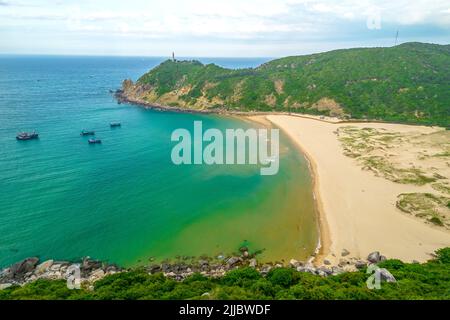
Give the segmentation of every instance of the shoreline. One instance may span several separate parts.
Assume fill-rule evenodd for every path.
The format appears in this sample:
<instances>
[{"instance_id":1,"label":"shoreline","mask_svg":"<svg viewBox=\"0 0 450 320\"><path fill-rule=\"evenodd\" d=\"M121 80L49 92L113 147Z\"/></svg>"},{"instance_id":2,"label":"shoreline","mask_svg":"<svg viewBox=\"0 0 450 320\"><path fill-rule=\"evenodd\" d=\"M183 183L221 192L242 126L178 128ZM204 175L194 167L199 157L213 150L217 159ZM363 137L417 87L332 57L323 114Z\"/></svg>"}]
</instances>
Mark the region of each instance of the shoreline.
<instances>
[{"instance_id":1,"label":"shoreline","mask_svg":"<svg viewBox=\"0 0 450 320\"><path fill-rule=\"evenodd\" d=\"M316 165L313 158L308 153L303 146L297 143L296 139L289 134L286 130L269 120L266 115L251 115L244 118L262 125L267 125L278 128L285 133L299 153L304 156L308 164L308 168L311 176L313 199L314 197L314 213L316 216L318 232L318 238L316 247L307 261L317 266L322 265L325 257L329 253L331 240L328 226L322 203L321 196L319 190L319 181L316 175L318 175ZM324 121L323 119L318 121Z\"/></svg>"}]
</instances>

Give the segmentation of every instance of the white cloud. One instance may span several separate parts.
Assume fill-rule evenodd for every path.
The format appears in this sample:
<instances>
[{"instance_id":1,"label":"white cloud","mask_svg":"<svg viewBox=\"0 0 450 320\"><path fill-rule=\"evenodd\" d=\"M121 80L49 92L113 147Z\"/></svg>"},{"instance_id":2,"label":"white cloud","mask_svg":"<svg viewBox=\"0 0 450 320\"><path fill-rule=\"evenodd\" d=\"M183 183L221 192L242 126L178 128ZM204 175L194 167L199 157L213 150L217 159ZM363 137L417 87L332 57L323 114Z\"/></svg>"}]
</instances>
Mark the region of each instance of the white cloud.
<instances>
[{"instance_id":1,"label":"white cloud","mask_svg":"<svg viewBox=\"0 0 450 320\"><path fill-rule=\"evenodd\" d=\"M36 2L10 2L0 10L2 18L18 20L36 20L36 24L45 20L79 20L81 29L85 30L87 25L103 25L102 28L90 28L94 30L100 29L114 31L125 24L129 25L128 31L141 30L138 32L154 33L158 32L165 36L187 34L240 36L238 33L251 34L284 32L304 30L306 25L314 24L317 30L322 24L340 20L364 21L372 8L379 8L384 22L403 25L422 24L436 24L450 28L450 17L448 0L418 0L414 1L400 0L395 1L345 0L340 1L322 0L232 0L218 2L207 0L192 0L190 1L168 1L162 4L152 1L132 1L136 6L130 4L123 8L119 4L123 1L113 1L83 2L78 6L71 4L67 5L51 6L49 1L41 1L38 7ZM150 30L144 28L151 20L160 28ZM30 11L23 8L26 3L35 5ZM20 9L13 4L21 4Z\"/></svg>"},{"instance_id":2,"label":"white cloud","mask_svg":"<svg viewBox=\"0 0 450 320\"><path fill-rule=\"evenodd\" d=\"M17 31L26 30L36 32L47 32L50 38L53 32L64 33L69 37L77 35L85 37L109 37L113 36L158 39L165 39L170 42L174 39L205 39L205 41L242 40L258 42L262 40L288 43L312 38L325 41L329 41L339 37L362 37L355 32L366 32L366 19L375 10L379 11L383 25L420 28L422 26L450 30L450 6L448 0L398 0L394 1L382 0L232 0L218 2L209 0L167 0L163 2L154 0L99 0L95 1L81 0L74 2L55 0L0 0L8 5L0 5L0 29Z\"/></svg>"}]
</instances>

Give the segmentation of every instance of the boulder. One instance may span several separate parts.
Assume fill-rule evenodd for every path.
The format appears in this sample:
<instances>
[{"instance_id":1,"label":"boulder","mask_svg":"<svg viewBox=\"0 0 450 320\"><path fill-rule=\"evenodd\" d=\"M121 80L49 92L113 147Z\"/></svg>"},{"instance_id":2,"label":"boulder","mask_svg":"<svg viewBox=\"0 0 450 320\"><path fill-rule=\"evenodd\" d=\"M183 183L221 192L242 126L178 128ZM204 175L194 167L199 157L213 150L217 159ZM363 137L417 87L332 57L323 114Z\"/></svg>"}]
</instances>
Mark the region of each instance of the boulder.
<instances>
[{"instance_id":1,"label":"boulder","mask_svg":"<svg viewBox=\"0 0 450 320\"><path fill-rule=\"evenodd\" d=\"M333 266L332 269L332 275L338 275L344 272L345 271L341 268L336 266Z\"/></svg>"},{"instance_id":2,"label":"boulder","mask_svg":"<svg viewBox=\"0 0 450 320\"><path fill-rule=\"evenodd\" d=\"M341 253L341 256L344 257L349 255L350 253L348 250L344 249L343 249Z\"/></svg>"},{"instance_id":3,"label":"boulder","mask_svg":"<svg viewBox=\"0 0 450 320\"><path fill-rule=\"evenodd\" d=\"M163 274L167 277L173 278L177 276L176 275L174 272L170 272Z\"/></svg>"},{"instance_id":4,"label":"boulder","mask_svg":"<svg viewBox=\"0 0 450 320\"><path fill-rule=\"evenodd\" d=\"M332 270L331 269L324 266L322 266L317 269L317 273L322 276L327 276L332 274Z\"/></svg>"},{"instance_id":5,"label":"boulder","mask_svg":"<svg viewBox=\"0 0 450 320\"><path fill-rule=\"evenodd\" d=\"M149 273L153 274L156 273L161 272L161 267L158 265L155 264L148 267L148 269Z\"/></svg>"},{"instance_id":6,"label":"boulder","mask_svg":"<svg viewBox=\"0 0 450 320\"><path fill-rule=\"evenodd\" d=\"M325 259L324 260L324 264L327 265L331 265L331 262L329 260Z\"/></svg>"},{"instance_id":7,"label":"boulder","mask_svg":"<svg viewBox=\"0 0 450 320\"><path fill-rule=\"evenodd\" d=\"M267 275L270 271L273 268L269 265L265 265L261 268L260 273L263 275Z\"/></svg>"},{"instance_id":8,"label":"boulder","mask_svg":"<svg viewBox=\"0 0 450 320\"><path fill-rule=\"evenodd\" d=\"M351 263L347 260L345 259L340 258L342 259L340 259L338 265L339 267L343 267Z\"/></svg>"},{"instance_id":9,"label":"boulder","mask_svg":"<svg viewBox=\"0 0 450 320\"><path fill-rule=\"evenodd\" d=\"M0 284L0 290L3 290L8 288L12 286L12 284L10 283L2 283L4 284Z\"/></svg>"},{"instance_id":10,"label":"boulder","mask_svg":"<svg viewBox=\"0 0 450 320\"><path fill-rule=\"evenodd\" d=\"M0 283L4 280L12 278L10 271L10 268L6 268L0 271Z\"/></svg>"},{"instance_id":11,"label":"boulder","mask_svg":"<svg viewBox=\"0 0 450 320\"><path fill-rule=\"evenodd\" d=\"M227 261L227 265L230 267L232 267L236 265L240 262L241 262L241 258L237 257L230 257Z\"/></svg>"},{"instance_id":12,"label":"boulder","mask_svg":"<svg viewBox=\"0 0 450 320\"><path fill-rule=\"evenodd\" d=\"M321 276L322 277L327 277L327 275L324 271L320 270L317 270L317 275Z\"/></svg>"},{"instance_id":13,"label":"boulder","mask_svg":"<svg viewBox=\"0 0 450 320\"><path fill-rule=\"evenodd\" d=\"M161 266L161 270L165 273L170 272L172 269L170 264L166 263L162 263Z\"/></svg>"},{"instance_id":14,"label":"boulder","mask_svg":"<svg viewBox=\"0 0 450 320\"><path fill-rule=\"evenodd\" d=\"M247 251L248 253L248 247L244 246L243 246L239 248L239 250L242 254L243 253Z\"/></svg>"},{"instance_id":15,"label":"boulder","mask_svg":"<svg viewBox=\"0 0 450 320\"><path fill-rule=\"evenodd\" d=\"M209 262L206 260L202 259L198 261L198 263L200 267L209 266Z\"/></svg>"},{"instance_id":16,"label":"boulder","mask_svg":"<svg viewBox=\"0 0 450 320\"><path fill-rule=\"evenodd\" d=\"M116 265L112 264L110 265L108 265L105 270L107 272L115 272L119 271L119 269Z\"/></svg>"},{"instance_id":17,"label":"boulder","mask_svg":"<svg viewBox=\"0 0 450 320\"><path fill-rule=\"evenodd\" d=\"M252 268L256 268L257 264L257 260L253 258L254 259L250 259L249 264L250 267Z\"/></svg>"},{"instance_id":18,"label":"boulder","mask_svg":"<svg viewBox=\"0 0 450 320\"><path fill-rule=\"evenodd\" d=\"M355 263L355 267L358 269L362 269L367 266L366 262L359 260Z\"/></svg>"},{"instance_id":19,"label":"boulder","mask_svg":"<svg viewBox=\"0 0 450 320\"><path fill-rule=\"evenodd\" d=\"M51 271L59 271L61 268L61 264L54 263L50 268Z\"/></svg>"},{"instance_id":20,"label":"boulder","mask_svg":"<svg viewBox=\"0 0 450 320\"><path fill-rule=\"evenodd\" d=\"M95 269L99 269L102 268L102 262L94 260L92 260L88 257L87 257L83 259L81 266L81 270L84 271L88 272Z\"/></svg>"},{"instance_id":21,"label":"boulder","mask_svg":"<svg viewBox=\"0 0 450 320\"><path fill-rule=\"evenodd\" d=\"M296 268L299 266L300 266L299 260L298 262L296 259L291 259L289 263L291 267Z\"/></svg>"},{"instance_id":22,"label":"boulder","mask_svg":"<svg viewBox=\"0 0 450 320\"><path fill-rule=\"evenodd\" d=\"M99 280L103 278L105 276L105 272L101 269L96 269L98 270L93 271L90 276L89 279L90 282L94 282Z\"/></svg>"},{"instance_id":23,"label":"boulder","mask_svg":"<svg viewBox=\"0 0 450 320\"><path fill-rule=\"evenodd\" d=\"M32 282L38 279L39 278L35 275L31 275L27 280L27 282Z\"/></svg>"},{"instance_id":24,"label":"boulder","mask_svg":"<svg viewBox=\"0 0 450 320\"><path fill-rule=\"evenodd\" d=\"M316 268L310 263L308 263L304 266L298 266L296 270L300 272L305 272L313 274L316 274Z\"/></svg>"},{"instance_id":25,"label":"boulder","mask_svg":"<svg viewBox=\"0 0 450 320\"><path fill-rule=\"evenodd\" d=\"M370 253L367 258L367 260L371 263L376 263L380 262L381 257L380 252L376 251L371 253Z\"/></svg>"},{"instance_id":26,"label":"boulder","mask_svg":"<svg viewBox=\"0 0 450 320\"><path fill-rule=\"evenodd\" d=\"M31 257L26 259L11 266L9 273L12 278L18 278L23 277L26 273L34 271L35 268L39 261L39 258L35 257Z\"/></svg>"},{"instance_id":27,"label":"boulder","mask_svg":"<svg viewBox=\"0 0 450 320\"><path fill-rule=\"evenodd\" d=\"M41 274L49 270L49 268L53 265L54 261L55 260L48 260L40 264L36 267L35 273L37 274Z\"/></svg>"},{"instance_id":28,"label":"boulder","mask_svg":"<svg viewBox=\"0 0 450 320\"><path fill-rule=\"evenodd\" d=\"M208 261L206 260L200 260L199 263L199 268L203 271L209 271L210 269L210 265Z\"/></svg>"},{"instance_id":29,"label":"boulder","mask_svg":"<svg viewBox=\"0 0 450 320\"><path fill-rule=\"evenodd\" d=\"M396 280L394 276L386 269L384 268L379 268L378 271L380 275L380 279L383 281L389 282L392 283L396 282Z\"/></svg>"}]
</instances>

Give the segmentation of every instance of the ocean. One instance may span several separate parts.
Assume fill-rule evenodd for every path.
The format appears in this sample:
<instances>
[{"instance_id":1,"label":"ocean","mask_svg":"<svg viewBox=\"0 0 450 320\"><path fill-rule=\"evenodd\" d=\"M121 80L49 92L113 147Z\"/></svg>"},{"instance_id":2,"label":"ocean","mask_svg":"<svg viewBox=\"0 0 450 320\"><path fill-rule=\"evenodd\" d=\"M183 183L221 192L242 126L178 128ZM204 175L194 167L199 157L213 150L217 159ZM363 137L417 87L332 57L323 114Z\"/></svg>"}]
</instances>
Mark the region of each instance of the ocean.
<instances>
[{"instance_id":1,"label":"ocean","mask_svg":"<svg viewBox=\"0 0 450 320\"><path fill-rule=\"evenodd\" d=\"M245 244L252 251L261 251L258 261L287 261L292 258L305 259L314 251L318 240L318 232L310 173L307 161L286 136L281 133L281 156L279 173L273 176L261 176L257 165L226 166L206 165L175 166L171 161L171 134L177 127L192 130L193 121L201 120L205 129L249 128L257 125L235 117L152 111L130 105L117 103L110 91L118 89L125 78L136 79L165 58L135 57L0 56L0 268L27 257L36 255L42 259L75 260L87 256L129 267L155 260L189 257L229 255ZM231 68L255 67L268 59L235 59L209 58L198 60ZM82 129L94 130L103 143L99 145L88 145L87 138L79 136ZM34 130L39 133L40 139L31 141L15 141L17 132ZM110 129L109 122L122 122L121 128Z\"/></svg>"}]
</instances>

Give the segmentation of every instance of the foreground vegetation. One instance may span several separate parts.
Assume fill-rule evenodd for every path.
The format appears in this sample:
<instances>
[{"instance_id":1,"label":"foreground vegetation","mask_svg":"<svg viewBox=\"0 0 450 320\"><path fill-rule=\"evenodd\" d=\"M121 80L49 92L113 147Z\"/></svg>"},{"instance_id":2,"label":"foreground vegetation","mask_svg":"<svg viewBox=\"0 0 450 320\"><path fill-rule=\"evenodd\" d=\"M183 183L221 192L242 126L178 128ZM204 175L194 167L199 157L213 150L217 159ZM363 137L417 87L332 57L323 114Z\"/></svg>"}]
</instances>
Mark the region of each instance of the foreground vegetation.
<instances>
[{"instance_id":1,"label":"foreground vegetation","mask_svg":"<svg viewBox=\"0 0 450 320\"><path fill-rule=\"evenodd\" d=\"M304 113L332 115L342 117L378 119L390 121L440 125L446 127L450 125L449 103L450 99L450 45L438 45L419 43L406 43L392 48L362 48L339 50L311 55L288 57L271 61L256 68L233 70L223 68L213 64L204 65L197 61L166 61L141 77L133 87L128 81L124 87L126 93L132 100L183 108L204 109L222 109L236 111L286 111Z\"/></svg>"},{"instance_id":2,"label":"foreground vegetation","mask_svg":"<svg viewBox=\"0 0 450 320\"><path fill-rule=\"evenodd\" d=\"M143 268L108 276L96 282L94 289L68 290L64 280L39 280L21 287L17 286L0 291L0 300L17 299L73 299L94 300L129 299L133 300L142 299L359 299L450 299L450 248L445 248L437 251L436 258L424 264L414 263L410 264L395 260L389 260L382 262L379 266L388 269L397 279L396 283L382 283L380 290L369 290L366 285L367 275L365 269L357 272L349 272L335 276L323 277L304 272L299 272L289 268L277 268L270 271L267 275L263 276L254 269L246 267L230 271L223 278L214 279L195 274L181 282L175 281L167 278L162 274L149 275Z\"/></svg>"}]
</instances>

